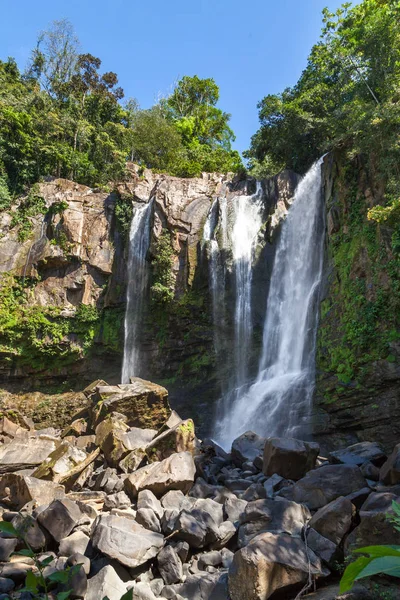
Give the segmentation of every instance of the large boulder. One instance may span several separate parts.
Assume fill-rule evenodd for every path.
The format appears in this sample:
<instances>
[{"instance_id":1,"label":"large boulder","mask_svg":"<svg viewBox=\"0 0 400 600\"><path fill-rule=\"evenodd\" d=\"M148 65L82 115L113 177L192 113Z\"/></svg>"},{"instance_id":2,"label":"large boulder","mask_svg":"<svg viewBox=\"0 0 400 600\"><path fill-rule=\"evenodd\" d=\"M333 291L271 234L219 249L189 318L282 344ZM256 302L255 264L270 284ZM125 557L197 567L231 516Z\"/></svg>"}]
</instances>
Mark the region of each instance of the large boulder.
<instances>
[{"instance_id":1,"label":"large boulder","mask_svg":"<svg viewBox=\"0 0 400 600\"><path fill-rule=\"evenodd\" d=\"M17 437L7 444L0 445L0 473L4 473L14 471L35 467L43 462L56 448L59 443L57 439L50 436L43 435L35 436L30 436L26 435Z\"/></svg>"},{"instance_id":2,"label":"large boulder","mask_svg":"<svg viewBox=\"0 0 400 600\"><path fill-rule=\"evenodd\" d=\"M60 500L55 500L43 511L38 516L38 521L50 534L56 542L60 542L64 538L68 536L76 525L82 516L82 514L77 504L67 498Z\"/></svg>"},{"instance_id":3,"label":"large boulder","mask_svg":"<svg viewBox=\"0 0 400 600\"><path fill-rule=\"evenodd\" d=\"M61 476L67 473L87 458L87 453L65 441L54 450L32 474L32 476L41 479L52 480L57 482Z\"/></svg>"},{"instance_id":4,"label":"large boulder","mask_svg":"<svg viewBox=\"0 0 400 600\"><path fill-rule=\"evenodd\" d=\"M172 455L166 459L160 462L156 462L141 468L127 477L125 480L125 490L132 499L136 499L140 491L147 489L151 491L158 497L160 497L170 490L180 490L186 494L193 484L196 470L192 455L188 452L180 452Z\"/></svg>"},{"instance_id":5,"label":"large boulder","mask_svg":"<svg viewBox=\"0 0 400 600\"><path fill-rule=\"evenodd\" d=\"M148 458L151 462L164 460L174 453L187 451L193 454L195 447L195 432L193 420L189 419L187 420L178 422L177 424L163 432L152 440L145 450Z\"/></svg>"},{"instance_id":6,"label":"large boulder","mask_svg":"<svg viewBox=\"0 0 400 600\"><path fill-rule=\"evenodd\" d=\"M176 538L180 540L188 542L191 547L196 548L202 548L212 543L218 543L227 535L229 540L229 531L221 530L223 523L223 509L222 505L210 499L196 499L193 504L180 512L175 522L175 528L177 531ZM234 527L230 537L236 532Z\"/></svg>"},{"instance_id":7,"label":"large boulder","mask_svg":"<svg viewBox=\"0 0 400 600\"><path fill-rule=\"evenodd\" d=\"M246 462L252 462L258 458L262 458L266 439L251 431L247 431L233 441L231 451L232 460L239 467Z\"/></svg>"},{"instance_id":8,"label":"large boulder","mask_svg":"<svg viewBox=\"0 0 400 600\"><path fill-rule=\"evenodd\" d=\"M387 485L395 485L400 483L400 444L397 444L385 463L382 466L380 470L380 480Z\"/></svg>"},{"instance_id":9,"label":"large boulder","mask_svg":"<svg viewBox=\"0 0 400 600\"><path fill-rule=\"evenodd\" d=\"M309 442L288 438L275 438L266 439L263 456L263 471L266 476L270 476L277 474L286 479L297 480L302 478L309 471L315 468L316 460L319 453L319 446L317 443Z\"/></svg>"},{"instance_id":10,"label":"large boulder","mask_svg":"<svg viewBox=\"0 0 400 600\"><path fill-rule=\"evenodd\" d=\"M110 558L115 559L125 566L135 568L155 557L164 545L164 537L160 534L147 530L133 520L113 515L102 514L94 521L91 538L93 546Z\"/></svg>"},{"instance_id":11,"label":"large boulder","mask_svg":"<svg viewBox=\"0 0 400 600\"><path fill-rule=\"evenodd\" d=\"M388 518L388 515L393 515L392 501L400 502L400 498L394 494L387 492L381 493L371 493L360 509L360 524L351 532L346 541L346 547L350 551L356 548L374 545L398 545L398 533Z\"/></svg>"},{"instance_id":12,"label":"large boulder","mask_svg":"<svg viewBox=\"0 0 400 600\"><path fill-rule=\"evenodd\" d=\"M284 489L279 493L283 496L296 502L305 504L312 510L318 509L341 496L345 496L363 488L366 486L366 482L361 473L360 469L356 466L341 464L339 465L326 465L308 472L305 477L296 482L293 486Z\"/></svg>"},{"instance_id":13,"label":"large boulder","mask_svg":"<svg viewBox=\"0 0 400 600\"><path fill-rule=\"evenodd\" d=\"M305 582L308 578L309 574L317 576L322 574L321 562L311 550L306 548L303 542L300 538L282 534L275 534L269 532L258 535L247 546L236 552L229 570L229 590L232 600L267 600L276 591L291 585Z\"/></svg>"},{"instance_id":14,"label":"large boulder","mask_svg":"<svg viewBox=\"0 0 400 600\"><path fill-rule=\"evenodd\" d=\"M48 504L54 500L62 498L65 494L64 486L49 481L45 481L29 476L18 473L8 473L0 476L0 501L10 507L19 510L29 502L34 501L39 505L44 505Z\"/></svg>"},{"instance_id":15,"label":"large boulder","mask_svg":"<svg viewBox=\"0 0 400 600\"><path fill-rule=\"evenodd\" d=\"M283 499L276 500L268 499L261 499L251 502L249 502L239 517L240 524L238 538L239 547L245 546L256 536L262 532L284 533L296 535L300 535L304 526L310 518L310 512L304 505Z\"/></svg>"},{"instance_id":16,"label":"large boulder","mask_svg":"<svg viewBox=\"0 0 400 600\"><path fill-rule=\"evenodd\" d=\"M111 565L106 565L95 575L89 579L86 597L86 600L100 600L107 597L110 600L120 600L126 591L127 588L125 583L120 579L115 570Z\"/></svg>"},{"instance_id":17,"label":"large boulder","mask_svg":"<svg viewBox=\"0 0 400 600\"><path fill-rule=\"evenodd\" d=\"M171 411L168 400L168 393L166 389L161 386L139 378L131 378L131 384L122 384L115 386L98 386L96 389L96 397L99 403L96 409L96 422L99 423L108 414L115 412L120 413L126 416L128 425L132 427L158 429L167 421L171 413Z\"/></svg>"},{"instance_id":18,"label":"large boulder","mask_svg":"<svg viewBox=\"0 0 400 600\"><path fill-rule=\"evenodd\" d=\"M329 458L332 463L339 463L359 466L367 462L369 462L380 467L386 458L386 454L380 444L376 442L365 442L360 442L347 447L347 448L336 451L330 453Z\"/></svg>"},{"instance_id":19,"label":"large boulder","mask_svg":"<svg viewBox=\"0 0 400 600\"><path fill-rule=\"evenodd\" d=\"M340 497L319 509L313 516L308 525L320 534L338 546L346 534L350 529L355 512L355 508L348 498Z\"/></svg>"}]
</instances>

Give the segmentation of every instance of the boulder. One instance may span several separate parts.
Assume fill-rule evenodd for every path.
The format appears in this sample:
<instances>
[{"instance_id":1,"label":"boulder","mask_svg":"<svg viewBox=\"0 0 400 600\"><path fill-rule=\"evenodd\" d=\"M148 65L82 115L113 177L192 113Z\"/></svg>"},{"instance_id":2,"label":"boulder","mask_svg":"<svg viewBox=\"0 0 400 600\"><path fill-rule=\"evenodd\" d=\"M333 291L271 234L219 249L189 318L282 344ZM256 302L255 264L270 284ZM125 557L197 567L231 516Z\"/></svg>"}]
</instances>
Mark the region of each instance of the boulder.
<instances>
[{"instance_id":1,"label":"boulder","mask_svg":"<svg viewBox=\"0 0 400 600\"><path fill-rule=\"evenodd\" d=\"M124 457L129 453L129 449L126 444L125 439L126 434L129 428L125 421L114 413L109 415L101 422L96 426L96 445L100 447L104 455L109 466L116 468Z\"/></svg>"},{"instance_id":2,"label":"boulder","mask_svg":"<svg viewBox=\"0 0 400 600\"><path fill-rule=\"evenodd\" d=\"M355 508L348 498L340 497L321 508L314 514L308 525L320 534L337 545L339 545L350 528L355 514Z\"/></svg>"},{"instance_id":3,"label":"boulder","mask_svg":"<svg viewBox=\"0 0 400 600\"><path fill-rule=\"evenodd\" d=\"M143 490L138 494L137 503L137 508L140 509L145 508L152 509L159 519L161 519L163 515L164 511L160 501L156 497L150 490Z\"/></svg>"},{"instance_id":4,"label":"boulder","mask_svg":"<svg viewBox=\"0 0 400 600\"><path fill-rule=\"evenodd\" d=\"M197 499L191 508L187 508L181 511L175 522L175 528L178 532L176 538L187 542L194 548L201 548L213 543L218 542L221 538L221 533L226 534L226 532L220 532L219 529L223 522L223 509L221 505L210 499Z\"/></svg>"},{"instance_id":5,"label":"boulder","mask_svg":"<svg viewBox=\"0 0 400 600\"><path fill-rule=\"evenodd\" d=\"M139 378L131 378L131 384L121 384L117 386L98 386L96 389L96 399L102 402L98 405L96 419L97 423L104 419L105 416L113 412L117 412L126 416L128 425L132 427L156 429L157 430L167 421L171 413L171 411L168 400L168 393L166 389L161 386Z\"/></svg>"},{"instance_id":6,"label":"boulder","mask_svg":"<svg viewBox=\"0 0 400 600\"><path fill-rule=\"evenodd\" d=\"M292 537L285 534L275 534L267 532L257 536L245 547L238 551L234 556L229 572L229 590L232 600L267 600L275 591L283 589L291 585L306 582L310 574L318 577L322 572L320 559L309 549L307 550L302 540L297 537Z\"/></svg>"},{"instance_id":7,"label":"boulder","mask_svg":"<svg viewBox=\"0 0 400 600\"><path fill-rule=\"evenodd\" d=\"M86 452L64 441L52 452L32 474L32 476L41 479L51 480L57 482L61 476L67 473L87 458Z\"/></svg>"},{"instance_id":8,"label":"boulder","mask_svg":"<svg viewBox=\"0 0 400 600\"><path fill-rule=\"evenodd\" d=\"M260 533L267 531L279 534L285 533L299 536L304 526L310 518L310 513L304 505L283 499L278 500L266 499L248 503L244 511L240 516L239 521L238 546L242 547L246 545L256 536Z\"/></svg>"},{"instance_id":9,"label":"boulder","mask_svg":"<svg viewBox=\"0 0 400 600\"><path fill-rule=\"evenodd\" d=\"M337 551L337 545L330 540L324 537L314 529L310 528L307 532L307 544L310 549L322 560L327 564L330 565L332 564L335 558Z\"/></svg>"},{"instance_id":10,"label":"boulder","mask_svg":"<svg viewBox=\"0 0 400 600\"><path fill-rule=\"evenodd\" d=\"M38 522L48 531L55 541L59 542L64 538L68 536L81 518L82 514L76 503L67 499L60 500L55 500L44 510L38 515Z\"/></svg>"},{"instance_id":11,"label":"boulder","mask_svg":"<svg viewBox=\"0 0 400 600\"><path fill-rule=\"evenodd\" d=\"M120 491L120 492L112 494L106 495L104 499L104 507L110 510L114 508L122 509L126 508L130 508L131 504L130 499L124 491Z\"/></svg>"},{"instance_id":12,"label":"boulder","mask_svg":"<svg viewBox=\"0 0 400 600\"><path fill-rule=\"evenodd\" d=\"M296 502L306 504L311 510L315 510L327 504L340 496L345 496L363 488L366 486L366 482L357 466L342 464L336 465L327 465L308 472L306 476L298 481L293 486L281 490L279 494Z\"/></svg>"},{"instance_id":13,"label":"boulder","mask_svg":"<svg viewBox=\"0 0 400 600\"><path fill-rule=\"evenodd\" d=\"M10 558L10 557L14 552L18 543L18 540L14 538L4 538L0 537L0 562L7 562Z\"/></svg>"},{"instance_id":14,"label":"boulder","mask_svg":"<svg viewBox=\"0 0 400 600\"><path fill-rule=\"evenodd\" d=\"M91 538L93 546L112 559L116 559L123 565L134 568L143 564L156 556L164 544L164 539L162 535L147 530L137 523L135 521L113 515L102 514L94 521Z\"/></svg>"},{"instance_id":15,"label":"boulder","mask_svg":"<svg viewBox=\"0 0 400 600\"><path fill-rule=\"evenodd\" d=\"M155 532L160 533L161 529L160 520L152 509L148 508L142 508L137 510L136 517L136 521L146 529Z\"/></svg>"},{"instance_id":16,"label":"boulder","mask_svg":"<svg viewBox=\"0 0 400 600\"><path fill-rule=\"evenodd\" d=\"M59 554L62 556L66 556L68 557L76 553L84 555L88 546L90 540L88 536L81 531L76 531L68 536L60 540L59 549Z\"/></svg>"},{"instance_id":17,"label":"boulder","mask_svg":"<svg viewBox=\"0 0 400 600\"><path fill-rule=\"evenodd\" d=\"M31 548L36 551L42 550L51 539L50 535L42 528L40 526L35 518L29 514L25 514L25 511L18 514L12 519L12 524L17 531L24 531L24 538Z\"/></svg>"},{"instance_id":18,"label":"boulder","mask_svg":"<svg viewBox=\"0 0 400 600\"><path fill-rule=\"evenodd\" d=\"M398 532L394 529L393 525L388 518L388 515L393 515L392 501L400 502L400 497L388 492L382 493L371 493L362 506L359 513L360 519L360 524L351 532L346 541L346 547L349 552L356 548L373 545L398 545Z\"/></svg>"},{"instance_id":19,"label":"boulder","mask_svg":"<svg viewBox=\"0 0 400 600\"><path fill-rule=\"evenodd\" d=\"M140 491L147 489L151 491L158 497L163 495L170 490L180 490L186 494L193 484L195 475L195 466L192 455L188 452L180 452L182 453L173 454L165 460L145 466L128 476L125 480L125 490L132 499L136 499Z\"/></svg>"},{"instance_id":20,"label":"boulder","mask_svg":"<svg viewBox=\"0 0 400 600\"><path fill-rule=\"evenodd\" d=\"M126 585L117 574L115 570L110 564L102 568L97 574L88 581L88 585L86 597L86 600L100 600L107 597L110 600L120 600L126 591Z\"/></svg>"},{"instance_id":21,"label":"boulder","mask_svg":"<svg viewBox=\"0 0 400 600\"><path fill-rule=\"evenodd\" d=\"M131 473L137 470L147 457L146 452L144 448L138 448L131 451L120 461L118 466L120 470L127 474Z\"/></svg>"},{"instance_id":22,"label":"boulder","mask_svg":"<svg viewBox=\"0 0 400 600\"><path fill-rule=\"evenodd\" d=\"M247 501L234 497L227 498L224 504L224 512L227 519L233 523L238 523L239 519L241 515L244 511L247 505Z\"/></svg>"},{"instance_id":23,"label":"boulder","mask_svg":"<svg viewBox=\"0 0 400 600\"><path fill-rule=\"evenodd\" d=\"M193 420L189 419L180 422L171 428L168 429L153 439L146 448L146 453L150 462L161 461L175 453L180 452L189 452L193 454L195 449L195 432Z\"/></svg>"},{"instance_id":24,"label":"boulder","mask_svg":"<svg viewBox=\"0 0 400 600\"><path fill-rule=\"evenodd\" d=\"M157 561L158 569L163 580L166 585L177 583L182 581L183 576L182 563L174 548L169 545L163 548L159 553L157 557Z\"/></svg>"},{"instance_id":25,"label":"boulder","mask_svg":"<svg viewBox=\"0 0 400 600\"><path fill-rule=\"evenodd\" d=\"M385 463L382 466L380 470L380 479L384 484L389 485L395 485L400 483L400 444L397 444Z\"/></svg>"},{"instance_id":26,"label":"boulder","mask_svg":"<svg viewBox=\"0 0 400 600\"><path fill-rule=\"evenodd\" d=\"M231 451L232 461L239 467L244 463L248 461L253 462L258 457L262 458L265 444L265 438L262 437L251 431L247 431L233 441Z\"/></svg>"},{"instance_id":27,"label":"boulder","mask_svg":"<svg viewBox=\"0 0 400 600\"><path fill-rule=\"evenodd\" d=\"M347 447L347 448L332 452L329 454L329 458L332 463L339 463L359 466L369 461L376 466L381 466L386 458L386 454L380 444L376 442L360 442Z\"/></svg>"},{"instance_id":28,"label":"boulder","mask_svg":"<svg viewBox=\"0 0 400 600\"><path fill-rule=\"evenodd\" d=\"M275 438L266 439L263 456L263 472L267 477L277 474L286 479L295 480L299 480L309 471L315 468L316 461L320 449L318 443L309 442L288 438Z\"/></svg>"},{"instance_id":29,"label":"boulder","mask_svg":"<svg viewBox=\"0 0 400 600\"><path fill-rule=\"evenodd\" d=\"M0 446L0 473L12 472L35 467L43 462L56 448L59 443L59 441L52 437L44 435L34 436L30 436L26 435L13 439L10 443Z\"/></svg>"},{"instance_id":30,"label":"boulder","mask_svg":"<svg viewBox=\"0 0 400 600\"><path fill-rule=\"evenodd\" d=\"M217 532L213 534L217 537L215 540L210 546L211 549L219 550L226 546L231 539L236 533L236 526L229 521L225 521L219 526Z\"/></svg>"},{"instance_id":31,"label":"boulder","mask_svg":"<svg viewBox=\"0 0 400 600\"><path fill-rule=\"evenodd\" d=\"M39 505L49 504L52 500L62 498L65 494L64 486L49 481L45 481L29 476L18 473L8 473L0 476L0 501L17 510L19 510L29 502L34 501Z\"/></svg>"},{"instance_id":32,"label":"boulder","mask_svg":"<svg viewBox=\"0 0 400 600\"><path fill-rule=\"evenodd\" d=\"M201 572L197 574L189 574L184 583L170 586L175 595L165 595L164 590L162 592L163 597L171 598L174 600L181 600L181 598L185 600L224 600L228 598L226 580L226 574ZM225 588L225 595L221 595L220 585Z\"/></svg>"}]
</instances>

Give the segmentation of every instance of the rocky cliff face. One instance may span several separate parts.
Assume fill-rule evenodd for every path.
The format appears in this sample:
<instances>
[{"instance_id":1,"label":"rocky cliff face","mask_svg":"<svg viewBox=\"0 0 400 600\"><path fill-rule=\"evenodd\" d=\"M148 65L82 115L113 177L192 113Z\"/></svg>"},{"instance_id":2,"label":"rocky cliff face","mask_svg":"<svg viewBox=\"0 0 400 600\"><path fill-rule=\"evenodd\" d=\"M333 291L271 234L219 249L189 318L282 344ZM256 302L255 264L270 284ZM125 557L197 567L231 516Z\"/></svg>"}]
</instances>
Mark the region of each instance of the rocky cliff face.
<instances>
[{"instance_id":1,"label":"rocky cliff face","mask_svg":"<svg viewBox=\"0 0 400 600\"><path fill-rule=\"evenodd\" d=\"M393 230L367 220L367 209L377 204L384 204L384 183L377 174L367 169L361 158L349 162L343 153L337 152L326 157L324 167L324 193L327 210L327 226L325 276L318 340L317 363L317 391L315 401L314 432L328 446L373 439L382 442L387 448L398 442L400 431L400 335L399 331L400 299L400 260L394 244Z\"/></svg>"},{"instance_id":2,"label":"rocky cliff face","mask_svg":"<svg viewBox=\"0 0 400 600\"><path fill-rule=\"evenodd\" d=\"M199 424L210 422L214 403L220 392L220 383L216 374L207 251L202 245L203 227L214 198L255 193L255 180L237 180L226 176L205 174L198 179L181 179L141 170L132 164L126 181L120 182L112 193L94 189L61 179L41 183L9 213L0 215L0 372L2 389L14 392L32 391L55 394L82 387L86 381L102 376L112 383L120 382L126 289L129 224L135 205L153 200L151 240L148 259L150 286L141 342L142 354L142 375L169 385L172 402L182 413L197 417ZM263 183L264 225L258 249L253 281L254 292L255 338L264 318L266 295L274 250L273 239L292 196L298 178L293 173L285 172ZM225 258L227 267L227 302L233 308L234 296L229 274L232 264L232 257L228 248ZM228 334L225 341L227 351L231 351ZM47 403L40 395L36 404Z\"/></svg>"}]
</instances>

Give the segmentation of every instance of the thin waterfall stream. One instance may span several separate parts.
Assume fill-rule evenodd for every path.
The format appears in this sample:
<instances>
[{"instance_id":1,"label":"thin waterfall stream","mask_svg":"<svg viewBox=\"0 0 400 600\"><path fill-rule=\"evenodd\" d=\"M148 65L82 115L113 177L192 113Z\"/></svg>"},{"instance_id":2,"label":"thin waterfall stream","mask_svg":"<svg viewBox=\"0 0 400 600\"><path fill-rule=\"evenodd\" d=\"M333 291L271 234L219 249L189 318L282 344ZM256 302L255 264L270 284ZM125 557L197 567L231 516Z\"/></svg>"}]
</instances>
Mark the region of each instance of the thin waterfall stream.
<instances>
[{"instance_id":1,"label":"thin waterfall stream","mask_svg":"<svg viewBox=\"0 0 400 600\"><path fill-rule=\"evenodd\" d=\"M122 383L129 383L130 377L137 376L140 365L140 355L139 342L141 327L146 301L146 296L148 285L148 270L146 258L150 242L151 216L152 210L152 200L147 204L136 208L131 223L129 237L128 266L127 299L124 328L124 350L122 372Z\"/></svg>"},{"instance_id":2,"label":"thin waterfall stream","mask_svg":"<svg viewBox=\"0 0 400 600\"><path fill-rule=\"evenodd\" d=\"M307 435L307 422L314 386L315 341L317 325L319 292L322 273L324 228L321 194L321 159L314 164L298 185L290 208L283 224L275 256L269 290L264 324L262 349L257 376L253 382L247 382L247 360L252 332L251 307L251 259L255 237L261 225L261 218L256 210L257 200L253 205L253 212L249 211L249 205L237 211L232 240L236 280L235 343L235 379L231 388L221 399L219 405L220 413L216 423L214 437L227 448L234 438L250 429L262 435ZM253 224L250 228L245 225L245 219Z\"/></svg>"}]
</instances>

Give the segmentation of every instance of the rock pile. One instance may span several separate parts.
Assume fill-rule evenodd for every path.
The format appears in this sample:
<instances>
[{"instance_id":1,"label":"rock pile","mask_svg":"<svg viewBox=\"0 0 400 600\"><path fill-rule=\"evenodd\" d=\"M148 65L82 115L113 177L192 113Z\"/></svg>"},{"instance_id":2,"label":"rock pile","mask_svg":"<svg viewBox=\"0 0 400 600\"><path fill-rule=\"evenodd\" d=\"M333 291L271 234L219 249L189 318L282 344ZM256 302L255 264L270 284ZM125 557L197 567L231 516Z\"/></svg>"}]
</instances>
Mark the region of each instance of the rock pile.
<instances>
[{"instance_id":1,"label":"rock pile","mask_svg":"<svg viewBox=\"0 0 400 600\"><path fill-rule=\"evenodd\" d=\"M32 423L14 411L3 413L0 424L0 500L3 525L0 540L0 599L15 598L30 600L34 596L22 589L28 572L38 573L38 561L44 561L43 577L48 578L49 599L69 590L71 599L118 600L129 590L132 600L265 600L280 593L292 599L308 581L329 581L330 573L353 546L398 542L396 532L386 519L393 499L400 500L400 444L388 459L376 443L361 442L322 460L316 443L291 439L263 438L249 431L234 441L229 455L212 440L197 441L192 420L183 420L169 407L166 389L136 378L128 385L110 386L99 380L84 390L90 402L64 431L34 429Z\"/></svg>"}]
</instances>

